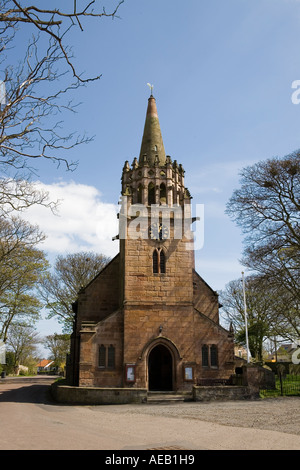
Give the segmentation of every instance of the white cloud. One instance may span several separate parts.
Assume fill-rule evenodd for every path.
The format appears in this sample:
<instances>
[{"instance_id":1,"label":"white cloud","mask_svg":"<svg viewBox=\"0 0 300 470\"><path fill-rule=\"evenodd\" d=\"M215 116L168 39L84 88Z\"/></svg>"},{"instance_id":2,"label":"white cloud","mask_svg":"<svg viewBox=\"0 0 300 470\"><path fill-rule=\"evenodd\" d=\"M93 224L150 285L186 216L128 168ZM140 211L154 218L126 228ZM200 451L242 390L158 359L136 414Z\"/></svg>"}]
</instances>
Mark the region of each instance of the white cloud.
<instances>
[{"instance_id":1,"label":"white cloud","mask_svg":"<svg viewBox=\"0 0 300 470\"><path fill-rule=\"evenodd\" d=\"M38 183L39 187L48 192L51 200L59 200L58 214L54 215L49 209L41 206L34 206L25 211L21 216L33 224L37 224L47 237L41 248L52 254L63 253L69 253L81 251L94 251L98 253L102 253L108 256L114 256L118 251L118 241L112 241L112 237L118 234L118 226L117 215L118 209L117 205L101 202L101 194L95 187L73 182L61 182L49 185Z\"/></svg>"}]
</instances>

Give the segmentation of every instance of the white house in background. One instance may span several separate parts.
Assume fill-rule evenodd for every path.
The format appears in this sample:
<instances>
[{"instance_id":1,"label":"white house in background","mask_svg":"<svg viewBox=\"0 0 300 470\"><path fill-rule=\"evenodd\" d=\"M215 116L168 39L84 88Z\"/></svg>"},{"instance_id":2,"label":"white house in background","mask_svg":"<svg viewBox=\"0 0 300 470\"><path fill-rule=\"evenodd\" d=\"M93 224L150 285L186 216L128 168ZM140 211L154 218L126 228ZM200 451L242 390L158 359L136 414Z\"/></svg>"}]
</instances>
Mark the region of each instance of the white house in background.
<instances>
[{"instance_id":1,"label":"white house in background","mask_svg":"<svg viewBox=\"0 0 300 470\"><path fill-rule=\"evenodd\" d=\"M54 362L55 361L43 359L36 365L37 369L37 373L43 372L47 372L51 370L51 366Z\"/></svg>"}]
</instances>

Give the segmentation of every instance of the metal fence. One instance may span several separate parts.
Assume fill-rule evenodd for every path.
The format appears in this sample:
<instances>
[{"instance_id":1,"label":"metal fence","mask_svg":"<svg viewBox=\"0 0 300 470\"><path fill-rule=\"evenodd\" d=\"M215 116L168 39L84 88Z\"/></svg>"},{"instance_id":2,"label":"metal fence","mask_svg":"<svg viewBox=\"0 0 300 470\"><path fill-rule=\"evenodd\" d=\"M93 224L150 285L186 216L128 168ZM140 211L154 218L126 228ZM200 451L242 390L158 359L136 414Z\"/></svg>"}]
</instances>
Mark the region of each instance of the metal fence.
<instances>
[{"instance_id":1,"label":"metal fence","mask_svg":"<svg viewBox=\"0 0 300 470\"><path fill-rule=\"evenodd\" d=\"M271 390L261 390L259 394L263 397L284 396L300 396L300 375L288 374L279 374L281 373L275 375L275 389Z\"/></svg>"}]
</instances>

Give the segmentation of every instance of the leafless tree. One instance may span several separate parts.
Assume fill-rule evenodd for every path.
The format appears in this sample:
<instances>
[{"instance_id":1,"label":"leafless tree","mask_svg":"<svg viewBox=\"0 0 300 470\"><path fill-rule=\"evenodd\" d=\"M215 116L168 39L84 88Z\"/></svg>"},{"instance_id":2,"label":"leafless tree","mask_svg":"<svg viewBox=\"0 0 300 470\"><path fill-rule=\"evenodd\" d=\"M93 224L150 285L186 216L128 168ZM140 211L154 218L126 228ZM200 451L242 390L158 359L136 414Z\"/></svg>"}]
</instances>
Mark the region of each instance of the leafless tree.
<instances>
[{"instance_id":1,"label":"leafless tree","mask_svg":"<svg viewBox=\"0 0 300 470\"><path fill-rule=\"evenodd\" d=\"M13 352L14 363L13 366L16 373L20 364L24 365L28 360L32 356L37 354L37 348L39 344L41 344L42 340L37 331L31 326L25 323L16 324L11 328L10 335L7 341L8 350Z\"/></svg>"},{"instance_id":2,"label":"leafless tree","mask_svg":"<svg viewBox=\"0 0 300 470\"><path fill-rule=\"evenodd\" d=\"M24 24L32 26L42 33L49 36L60 50L65 60L72 71L79 81L86 82L93 80L97 80L101 75L94 77L84 78L77 72L64 42L67 34L72 27L79 27L82 32L84 29L84 21L89 18L99 19L105 17L115 18L120 7L124 0L117 1L110 12L107 12L100 0L83 1L79 7L76 0L65 1L57 8L42 8L36 5L24 5L25 1L7 0L0 0L0 23L2 23L2 32L7 33L10 29L14 29L17 25Z\"/></svg>"},{"instance_id":3,"label":"leafless tree","mask_svg":"<svg viewBox=\"0 0 300 470\"><path fill-rule=\"evenodd\" d=\"M24 178L8 178L0 179L0 217L11 218L15 212L20 211L35 204L39 204L49 208L55 214L59 206L59 201L51 201L47 192L43 190L35 183L28 181Z\"/></svg>"},{"instance_id":4,"label":"leafless tree","mask_svg":"<svg viewBox=\"0 0 300 470\"><path fill-rule=\"evenodd\" d=\"M0 204L4 198L7 205L19 209L37 203L46 204L47 195L29 186L31 176L36 171L35 164L40 159L52 161L58 165L62 164L69 170L75 169L77 164L65 156L67 151L81 144L90 142L93 137L65 131L64 118L66 112L75 112L77 104L71 99L72 93L89 82L100 79L100 74L94 77L86 77L75 68L71 48L67 43L68 34L72 28L78 28L83 35L85 21L109 17L114 19L123 0L116 3L111 12L107 13L104 7L100 8L100 2L95 0L81 3L81 8L78 7L76 0L66 1L57 8L41 8L40 3L28 6L25 1L0 0L0 79L0 177L5 187L13 179L15 183L15 192L7 193L0 184ZM26 191L24 185L23 181L27 181ZM23 41L27 36L27 46Z\"/></svg>"},{"instance_id":5,"label":"leafless tree","mask_svg":"<svg viewBox=\"0 0 300 470\"><path fill-rule=\"evenodd\" d=\"M110 259L104 255L91 252L80 252L57 257L53 268L53 272L47 274L44 278L41 285L40 292L42 298L49 313L48 318L56 317L63 326L64 331L68 332L72 331L74 317L74 313L72 309L72 304L76 302L79 291L87 285L106 265Z\"/></svg>"},{"instance_id":6,"label":"leafless tree","mask_svg":"<svg viewBox=\"0 0 300 470\"><path fill-rule=\"evenodd\" d=\"M262 359L263 347L266 340L272 340L275 335L292 341L299 336L299 318L297 321L291 300L287 301L287 293L285 289L279 290L274 288L267 280L264 276L247 276L245 280L245 290L247 310L247 319L249 347L253 358L256 357L260 362ZM233 325L235 330L235 337L236 341L246 345L245 326L245 309L243 289L241 278L228 283L220 293L220 300L222 307L221 312L225 319Z\"/></svg>"},{"instance_id":7,"label":"leafless tree","mask_svg":"<svg viewBox=\"0 0 300 470\"><path fill-rule=\"evenodd\" d=\"M299 335L300 329L300 153L298 151L281 158L274 158L259 162L242 170L241 175L241 186L233 194L227 205L227 212L240 227L245 234L245 246L242 263L263 280L268 289L273 291L274 297L273 310L282 321L289 324L294 332L295 336Z\"/></svg>"}]
</instances>

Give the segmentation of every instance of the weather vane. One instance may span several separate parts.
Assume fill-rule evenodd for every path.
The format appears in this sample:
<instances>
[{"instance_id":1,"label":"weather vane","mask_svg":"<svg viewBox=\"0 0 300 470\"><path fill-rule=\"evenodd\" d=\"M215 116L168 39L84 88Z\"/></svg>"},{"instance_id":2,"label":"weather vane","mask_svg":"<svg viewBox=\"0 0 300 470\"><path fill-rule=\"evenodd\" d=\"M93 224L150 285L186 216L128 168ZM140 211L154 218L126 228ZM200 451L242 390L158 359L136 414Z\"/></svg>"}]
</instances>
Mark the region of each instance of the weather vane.
<instances>
[{"instance_id":1,"label":"weather vane","mask_svg":"<svg viewBox=\"0 0 300 470\"><path fill-rule=\"evenodd\" d=\"M149 86L151 92L151 96L153 93L153 89L154 85L152 85L149 83L146 84Z\"/></svg>"}]
</instances>

